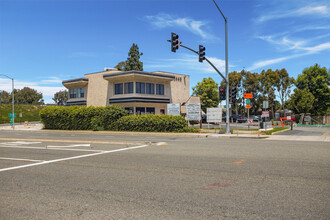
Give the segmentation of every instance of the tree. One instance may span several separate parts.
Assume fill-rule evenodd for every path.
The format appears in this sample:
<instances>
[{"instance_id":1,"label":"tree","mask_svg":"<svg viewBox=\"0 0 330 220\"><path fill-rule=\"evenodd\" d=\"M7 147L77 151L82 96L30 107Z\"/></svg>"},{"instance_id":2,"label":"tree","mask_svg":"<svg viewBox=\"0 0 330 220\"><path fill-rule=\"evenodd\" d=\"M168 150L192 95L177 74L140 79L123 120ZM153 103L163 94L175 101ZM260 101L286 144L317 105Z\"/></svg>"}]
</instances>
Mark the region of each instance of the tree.
<instances>
[{"instance_id":1,"label":"tree","mask_svg":"<svg viewBox=\"0 0 330 220\"><path fill-rule=\"evenodd\" d=\"M15 103L20 104L44 104L43 96L42 93L38 93L37 90L32 89L28 87L24 87L23 89L14 89L15 98L14 99ZM10 102L12 99L13 98L10 98Z\"/></svg>"},{"instance_id":2,"label":"tree","mask_svg":"<svg viewBox=\"0 0 330 220\"><path fill-rule=\"evenodd\" d=\"M295 80L293 77L289 77L289 75L286 70L284 68L280 70L276 70L278 77L276 78L275 85L277 89L281 103L282 109L284 109L284 102L288 96L291 92L290 88L294 85Z\"/></svg>"},{"instance_id":3,"label":"tree","mask_svg":"<svg viewBox=\"0 0 330 220\"><path fill-rule=\"evenodd\" d=\"M232 100L232 104L234 105L236 110L236 114L238 114L238 102L239 104L242 100L243 94L242 92L239 92L243 89L241 88L242 82L242 72L232 71L234 72L229 73L228 78L229 76L229 88L234 87L238 88L237 89L237 93L236 100ZM224 80L222 80L221 83L221 87L226 87L226 84Z\"/></svg>"},{"instance_id":4,"label":"tree","mask_svg":"<svg viewBox=\"0 0 330 220\"><path fill-rule=\"evenodd\" d=\"M295 92L299 92L300 95L304 93L298 90L306 90L305 93L309 92L313 95L315 99L313 103L313 107L310 113L321 116L325 114L326 112L330 110L330 70L327 70L325 67L321 68L318 64L314 64L316 65L304 69L301 75L298 75L296 82L297 91L295 88ZM309 105L311 104L305 103Z\"/></svg>"},{"instance_id":5,"label":"tree","mask_svg":"<svg viewBox=\"0 0 330 220\"><path fill-rule=\"evenodd\" d=\"M307 90L309 89L297 89L297 87L294 91L294 94L292 94L287 104L287 107L297 114L304 113L308 113L313 107L315 100L315 98L312 93Z\"/></svg>"},{"instance_id":6,"label":"tree","mask_svg":"<svg viewBox=\"0 0 330 220\"><path fill-rule=\"evenodd\" d=\"M139 52L139 48L136 43L135 45L133 42L133 44L129 51L127 60L126 61L124 69L126 71L134 70L143 71L143 62L140 62L140 56L141 56L144 54Z\"/></svg>"},{"instance_id":7,"label":"tree","mask_svg":"<svg viewBox=\"0 0 330 220\"><path fill-rule=\"evenodd\" d=\"M62 90L58 92L57 91L54 95L54 98L52 98L54 101L56 105L61 106L66 105L66 103L68 99L69 94L67 90Z\"/></svg>"},{"instance_id":8,"label":"tree","mask_svg":"<svg viewBox=\"0 0 330 220\"><path fill-rule=\"evenodd\" d=\"M260 106L259 105L260 102L256 101L260 98L259 95L259 74L257 73L246 72L244 71L242 82L243 91L246 93L252 93L253 95L253 99L251 99L251 103L252 111L253 111L255 115Z\"/></svg>"},{"instance_id":9,"label":"tree","mask_svg":"<svg viewBox=\"0 0 330 220\"><path fill-rule=\"evenodd\" d=\"M201 106L203 111L206 112L206 109L212 107L217 107L219 103L219 96L218 89L218 85L210 76L207 80L207 78L204 78L202 82L198 82L196 86L194 87L193 88L193 94L199 96L201 100Z\"/></svg>"},{"instance_id":10,"label":"tree","mask_svg":"<svg viewBox=\"0 0 330 220\"><path fill-rule=\"evenodd\" d=\"M116 70L124 71L126 63L123 61L119 62L114 68L118 69Z\"/></svg>"},{"instance_id":11,"label":"tree","mask_svg":"<svg viewBox=\"0 0 330 220\"><path fill-rule=\"evenodd\" d=\"M8 104L10 101L10 94L7 92L3 90L1 90L0 93L0 104Z\"/></svg>"},{"instance_id":12,"label":"tree","mask_svg":"<svg viewBox=\"0 0 330 220\"><path fill-rule=\"evenodd\" d=\"M274 113L276 109L275 107L275 103L276 95L275 93L277 82L279 82L279 75L277 70L275 71L268 69L267 71L263 70L262 71L259 76L259 90L262 96L262 101L264 101L268 100L269 104L271 108L272 114L273 119L274 117Z\"/></svg>"}]
</instances>

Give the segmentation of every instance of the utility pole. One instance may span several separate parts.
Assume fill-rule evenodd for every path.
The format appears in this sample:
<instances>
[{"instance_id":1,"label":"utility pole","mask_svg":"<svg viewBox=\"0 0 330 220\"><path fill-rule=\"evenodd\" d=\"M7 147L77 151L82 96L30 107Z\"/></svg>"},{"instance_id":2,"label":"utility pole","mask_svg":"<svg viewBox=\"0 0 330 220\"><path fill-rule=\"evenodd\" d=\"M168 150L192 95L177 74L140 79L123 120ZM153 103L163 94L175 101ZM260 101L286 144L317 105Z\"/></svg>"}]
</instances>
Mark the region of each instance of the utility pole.
<instances>
[{"instance_id":1,"label":"utility pole","mask_svg":"<svg viewBox=\"0 0 330 220\"><path fill-rule=\"evenodd\" d=\"M214 3L218 9L225 21L225 63L226 81L226 129L225 133L229 134L230 133L229 120L229 92L230 92L229 88L229 84L228 67L228 36L227 23L227 19L222 12L216 3L215 0L213 0Z\"/></svg>"},{"instance_id":2,"label":"utility pole","mask_svg":"<svg viewBox=\"0 0 330 220\"><path fill-rule=\"evenodd\" d=\"M14 107L14 78L12 78L6 75L2 74L0 74L1 75L6 77L12 80L12 118L13 126L13 130L15 130L15 123L14 118L15 114Z\"/></svg>"}]
</instances>

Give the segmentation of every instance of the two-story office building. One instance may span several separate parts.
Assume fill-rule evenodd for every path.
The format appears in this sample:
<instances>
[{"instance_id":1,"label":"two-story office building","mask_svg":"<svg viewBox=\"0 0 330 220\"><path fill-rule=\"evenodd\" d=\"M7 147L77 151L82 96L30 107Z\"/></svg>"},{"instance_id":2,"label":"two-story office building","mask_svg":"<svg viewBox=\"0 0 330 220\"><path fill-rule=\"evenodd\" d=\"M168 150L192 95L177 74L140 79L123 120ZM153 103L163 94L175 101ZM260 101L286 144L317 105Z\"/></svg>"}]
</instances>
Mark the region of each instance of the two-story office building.
<instances>
[{"instance_id":1,"label":"two-story office building","mask_svg":"<svg viewBox=\"0 0 330 220\"><path fill-rule=\"evenodd\" d=\"M167 110L167 104L172 103L185 103L189 98L189 76L185 75L158 71L154 72L132 71L119 71L113 68L105 68L104 71L95 73L85 74L83 78L73 79L63 81L62 83L69 91L69 98L67 102L68 105L102 106L114 104L124 107L130 114L165 114Z\"/></svg>"}]
</instances>

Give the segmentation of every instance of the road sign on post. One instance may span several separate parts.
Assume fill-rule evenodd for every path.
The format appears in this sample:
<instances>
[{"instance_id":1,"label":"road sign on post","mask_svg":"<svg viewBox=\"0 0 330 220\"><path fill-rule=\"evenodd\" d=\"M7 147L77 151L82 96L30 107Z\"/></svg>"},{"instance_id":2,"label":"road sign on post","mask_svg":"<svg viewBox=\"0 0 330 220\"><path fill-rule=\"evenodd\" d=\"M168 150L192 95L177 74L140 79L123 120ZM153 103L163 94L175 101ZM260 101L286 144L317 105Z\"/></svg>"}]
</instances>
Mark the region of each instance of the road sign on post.
<instances>
[{"instance_id":1,"label":"road sign on post","mask_svg":"<svg viewBox=\"0 0 330 220\"><path fill-rule=\"evenodd\" d=\"M8 117L13 118L13 113L9 113L8 116ZM14 117L16 117L16 113L14 113Z\"/></svg>"},{"instance_id":2,"label":"road sign on post","mask_svg":"<svg viewBox=\"0 0 330 220\"><path fill-rule=\"evenodd\" d=\"M167 114L170 115L180 115L180 104L167 104Z\"/></svg>"},{"instance_id":3,"label":"road sign on post","mask_svg":"<svg viewBox=\"0 0 330 220\"><path fill-rule=\"evenodd\" d=\"M268 101L263 101L263 107L264 109L269 108Z\"/></svg>"},{"instance_id":4,"label":"road sign on post","mask_svg":"<svg viewBox=\"0 0 330 220\"><path fill-rule=\"evenodd\" d=\"M187 120L193 121L198 120L198 121L201 120L201 104L199 103L190 103L186 104L187 111L187 115L186 116Z\"/></svg>"},{"instance_id":5,"label":"road sign on post","mask_svg":"<svg viewBox=\"0 0 330 220\"><path fill-rule=\"evenodd\" d=\"M251 105L246 105L247 110L248 109L251 109Z\"/></svg>"},{"instance_id":6,"label":"road sign on post","mask_svg":"<svg viewBox=\"0 0 330 220\"><path fill-rule=\"evenodd\" d=\"M222 108L207 108L207 118L206 118L208 123L222 122Z\"/></svg>"},{"instance_id":7,"label":"road sign on post","mask_svg":"<svg viewBox=\"0 0 330 220\"><path fill-rule=\"evenodd\" d=\"M244 100L245 99L252 99L253 98L253 94L251 93L243 93Z\"/></svg>"},{"instance_id":8,"label":"road sign on post","mask_svg":"<svg viewBox=\"0 0 330 220\"><path fill-rule=\"evenodd\" d=\"M269 117L269 111L264 111L263 110L261 118L262 117Z\"/></svg>"}]
</instances>

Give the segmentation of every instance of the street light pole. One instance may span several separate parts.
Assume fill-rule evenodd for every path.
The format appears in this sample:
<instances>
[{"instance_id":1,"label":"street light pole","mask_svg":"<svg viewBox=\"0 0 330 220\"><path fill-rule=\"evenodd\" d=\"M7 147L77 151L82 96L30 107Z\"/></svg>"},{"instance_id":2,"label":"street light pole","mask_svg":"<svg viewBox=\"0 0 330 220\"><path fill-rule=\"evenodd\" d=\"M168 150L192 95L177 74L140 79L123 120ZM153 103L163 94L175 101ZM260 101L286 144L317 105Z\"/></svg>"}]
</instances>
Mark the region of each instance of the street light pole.
<instances>
[{"instance_id":1,"label":"street light pole","mask_svg":"<svg viewBox=\"0 0 330 220\"><path fill-rule=\"evenodd\" d=\"M13 126L13 130L15 130L15 124L14 117L15 119L14 115L15 117L14 111L15 113L14 106L14 78L12 78L6 75L2 74L0 74L1 75L6 77L12 80L12 112Z\"/></svg>"},{"instance_id":2,"label":"street light pole","mask_svg":"<svg viewBox=\"0 0 330 220\"><path fill-rule=\"evenodd\" d=\"M230 133L229 118L229 82L228 65L228 36L227 23L227 19L222 12L216 3L215 0L213 0L214 3L218 9L225 21L225 60L226 82L226 129L225 133L229 134Z\"/></svg>"}]
</instances>

